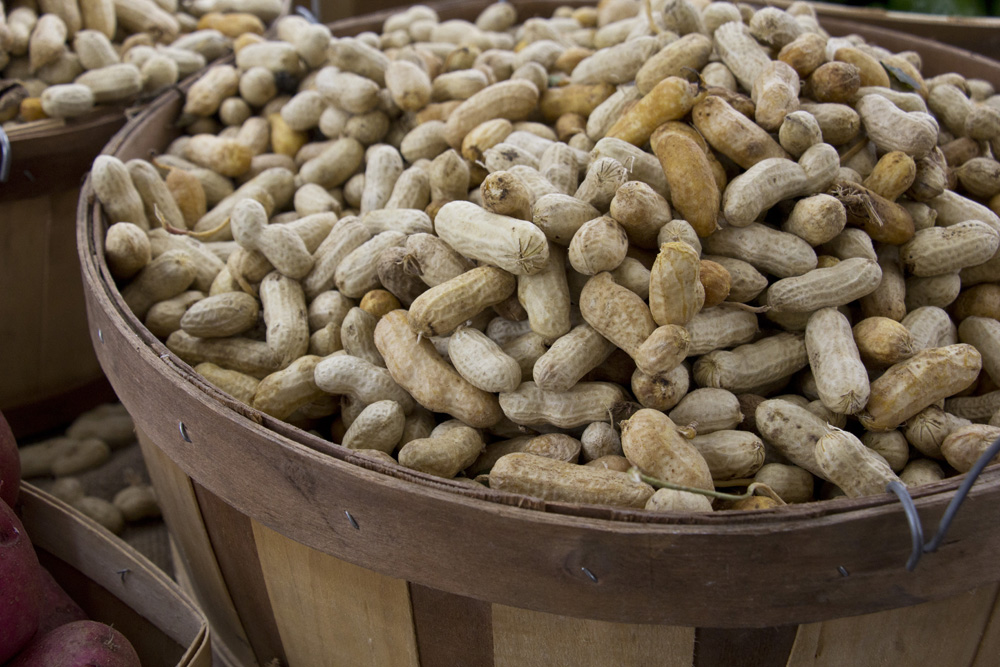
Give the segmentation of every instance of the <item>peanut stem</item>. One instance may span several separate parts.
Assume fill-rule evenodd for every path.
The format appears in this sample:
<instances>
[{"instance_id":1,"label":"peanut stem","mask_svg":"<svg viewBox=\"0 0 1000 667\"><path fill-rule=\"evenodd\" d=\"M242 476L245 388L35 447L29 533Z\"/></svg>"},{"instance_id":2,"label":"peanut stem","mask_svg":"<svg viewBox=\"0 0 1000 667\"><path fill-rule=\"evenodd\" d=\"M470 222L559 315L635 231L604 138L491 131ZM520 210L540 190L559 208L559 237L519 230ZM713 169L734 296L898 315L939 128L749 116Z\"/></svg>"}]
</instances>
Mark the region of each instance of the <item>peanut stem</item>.
<instances>
[{"instance_id":1,"label":"peanut stem","mask_svg":"<svg viewBox=\"0 0 1000 667\"><path fill-rule=\"evenodd\" d=\"M677 484L644 474L634 467L628 472L632 476L656 488L664 488L695 493L725 500L745 500L750 498L759 490L764 495L775 500L781 504L786 504L767 484L756 482L750 482L746 492L742 494L734 494ZM747 481L751 480L731 480L735 481Z\"/></svg>"}]
</instances>

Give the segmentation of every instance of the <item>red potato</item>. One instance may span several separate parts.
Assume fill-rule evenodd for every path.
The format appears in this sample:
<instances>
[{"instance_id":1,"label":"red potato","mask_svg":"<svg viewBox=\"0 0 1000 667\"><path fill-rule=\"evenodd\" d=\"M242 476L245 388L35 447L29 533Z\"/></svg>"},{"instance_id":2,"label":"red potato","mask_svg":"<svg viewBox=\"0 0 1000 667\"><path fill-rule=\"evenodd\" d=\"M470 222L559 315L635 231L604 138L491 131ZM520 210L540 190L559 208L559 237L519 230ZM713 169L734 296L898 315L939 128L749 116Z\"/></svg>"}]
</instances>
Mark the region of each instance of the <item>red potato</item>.
<instances>
[{"instance_id":1,"label":"red potato","mask_svg":"<svg viewBox=\"0 0 1000 667\"><path fill-rule=\"evenodd\" d=\"M62 625L44 634L38 634L9 665L9 667L112 667L141 667L139 657L130 643L120 632L109 626L95 621L81 620Z\"/></svg>"},{"instance_id":2,"label":"red potato","mask_svg":"<svg viewBox=\"0 0 1000 667\"><path fill-rule=\"evenodd\" d=\"M41 568L27 534L12 508L5 503L0 503L0 664L4 663L20 651L36 634L42 601L42 590L39 572Z\"/></svg>"},{"instance_id":3,"label":"red potato","mask_svg":"<svg viewBox=\"0 0 1000 667\"><path fill-rule=\"evenodd\" d=\"M41 609L37 634L41 635L68 623L81 620L88 620L87 614L63 589L49 572L43 566L40 571L42 594Z\"/></svg>"},{"instance_id":4,"label":"red potato","mask_svg":"<svg viewBox=\"0 0 1000 667\"><path fill-rule=\"evenodd\" d=\"M16 441L10 428L4 416L0 412L0 499L13 508L19 491L20 475L20 460Z\"/></svg>"}]
</instances>

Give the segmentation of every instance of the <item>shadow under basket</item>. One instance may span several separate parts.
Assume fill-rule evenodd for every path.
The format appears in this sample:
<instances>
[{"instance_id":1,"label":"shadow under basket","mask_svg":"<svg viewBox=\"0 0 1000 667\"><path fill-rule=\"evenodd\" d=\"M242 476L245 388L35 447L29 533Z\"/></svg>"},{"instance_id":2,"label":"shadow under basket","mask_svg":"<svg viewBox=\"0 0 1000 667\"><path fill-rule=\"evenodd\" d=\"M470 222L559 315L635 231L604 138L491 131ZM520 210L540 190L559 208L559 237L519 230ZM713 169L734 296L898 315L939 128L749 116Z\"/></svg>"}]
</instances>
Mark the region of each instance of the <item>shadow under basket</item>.
<instances>
[{"instance_id":1,"label":"shadow under basket","mask_svg":"<svg viewBox=\"0 0 1000 667\"><path fill-rule=\"evenodd\" d=\"M22 483L18 504L21 520L41 562L70 596L81 606L91 619L113 626L125 635L136 650L144 667L212 667L208 622L199 609L164 572L107 530L54 497L27 483Z\"/></svg>"},{"instance_id":2,"label":"shadow under basket","mask_svg":"<svg viewBox=\"0 0 1000 667\"><path fill-rule=\"evenodd\" d=\"M135 421L149 472L180 555L177 561L206 614L221 653L232 665L342 665L422 667L572 665L576 667L650 664L672 666L941 665L987 667L1000 655L997 551L1000 547L1000 466L987 469L977 481L940 548L907 572L912 537L901 504L890 494L802 504L773 510L667 515L556 503L458 484L362 457L247 407L207 383L144 328L125 305L103 259L105 220L87 185L78 212L78 239L93 343L106 374ZM822 21L833 34L858 33L890 50L919 50L929 75L956 70L1000 84L1000 63L940 43L835 19ZM177 135L172 123L184 101L176 90L158 99L114 138L104 151L125 160L160 151ZM960 476L913 490L916 507L924 526L936 526L962 480ZM337 21L330 27L340 36L380 29L388 12ZM433 5L442 18L474 18L487 4L481 1ZM520 19L551 14L563 2L517 2Z\"/></svg>"}]
</instances>

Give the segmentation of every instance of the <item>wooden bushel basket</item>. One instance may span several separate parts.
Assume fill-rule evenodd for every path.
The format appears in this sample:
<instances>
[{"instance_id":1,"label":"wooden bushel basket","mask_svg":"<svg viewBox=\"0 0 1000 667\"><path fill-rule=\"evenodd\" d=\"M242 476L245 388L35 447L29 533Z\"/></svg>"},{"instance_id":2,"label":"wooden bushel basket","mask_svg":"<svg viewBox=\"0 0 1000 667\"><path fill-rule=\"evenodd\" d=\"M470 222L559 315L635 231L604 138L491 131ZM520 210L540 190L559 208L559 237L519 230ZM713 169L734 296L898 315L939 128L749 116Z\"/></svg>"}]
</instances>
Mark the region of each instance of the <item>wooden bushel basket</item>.
<instances>
[{"instance_id":1,"label":"wooden bushel basket","mask_svg":"<svg viewBox=\"0 0 1000 667\"><path fill-rule=\"evenodd\" d=\"M78 237L93 344L106 374L136 422L146 461L186 572L227 661L237 665L359 665L412 667L574 665L739 665L743 667L826 665L995 665L1000 654L997 549L1000 545L1000 466L989 469L979 478L938 552L925 555L914 572L905 569L912 542L901 504L890 495L816 502L768 511L665 515L553 503L464 485L369 460L251 409L208 384L145 329L124 304L103 259L104 220L88 186L79 208ZM888 31L831 20L823 24L836 35L855 31L892 50L917 49L929 74L953 70L1000 83L1000 64L957 49ZM127 125L104 150L125 160L164 148L177 133L171 124L184 99L173 91ZM913 490L920 519L931 532L962 479L953 478ZM387 12L336 22L332 27L339 36L380 29ZM435 5L443 18L474 18L486 1ZM550 14L558 2L517 2L521 19Z\"/></svg>"},{"instance_id":2,"label":"wooden bushel basket","mask_svg":"<svg viewBox=\"0 0 1000 667\"><path fill-rule=\"evenodd\" d=\"M21 488L18 507L22 521L42 564L92 619L112 626L123 633L136 650L144 667L212 667L210 632L204 615L166 574L129 546L94 522L54 497L25 482Z\"/></svg>"},{"instance_id":3,"label":"wooden bushel basket","mask_svg":"<svg viewBox=\"0 0 1000 667\"><path fill-rule=\"evenodd\" d=\"M0 406L18 437L49 429L113 396L89 342L80 268L74 235L76 205L84 176L101 148L127 121L121 109L103 109L71 122L48 120L29 123L10 131L11 157L9 180L0 185L0 285L5 286L0 292L0 364L5 378L0 387Z\"/></svg>"}]
</instances>

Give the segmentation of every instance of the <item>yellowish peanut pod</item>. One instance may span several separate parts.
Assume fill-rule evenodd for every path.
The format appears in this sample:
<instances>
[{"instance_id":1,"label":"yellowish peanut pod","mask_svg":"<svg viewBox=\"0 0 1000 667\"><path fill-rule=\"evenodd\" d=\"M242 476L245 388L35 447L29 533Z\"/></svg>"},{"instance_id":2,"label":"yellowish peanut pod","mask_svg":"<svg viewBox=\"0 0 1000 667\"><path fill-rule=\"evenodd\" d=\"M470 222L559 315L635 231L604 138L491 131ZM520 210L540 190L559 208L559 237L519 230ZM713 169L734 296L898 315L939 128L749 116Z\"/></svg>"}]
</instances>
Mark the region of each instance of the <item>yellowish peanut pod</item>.
<instances>
[{"instance_id":1,"label":"yellowish peanut pod","mask_svg":"<svg viewBox=\"0 0 1000 667\"><path fill-rule=\"evenodd\" d=\"M526 453L512 453L500 458L490 472L490 487L502 491L521 494L558 502L581 503L642 508L653 494L653 488L643 482L637 482L628 474L611 470L568 463Z\"/></svg>"},{"instance_id":2,"label":"yellowish peanut pod","mask_svg":"<svg viewBox=\"0 0 1000 667\"><path fill-rule=\"evenodd\" d=\"M853 498L883 493L887 492L887 485L891 482L899 479L882 457L864 445L859 439L848 432L831 428L828 433L818 440L815 447L816 462L824 472L824 476L844 491L847 496Z\"/></svg>"},{"instance_id":3,"label":"yellowish peanut pod","mask_svg":"<svg viewBox=\"0 0 1000 667\"><path fill-rule=\"evenodd\" d=\"M702 454L680 433L672 420L660 411L643 408L621 424L621 435L623 451L627 459L645 474L676 484L709 490L714 489L711 472Z\"/></svg>"}]
</instances>

